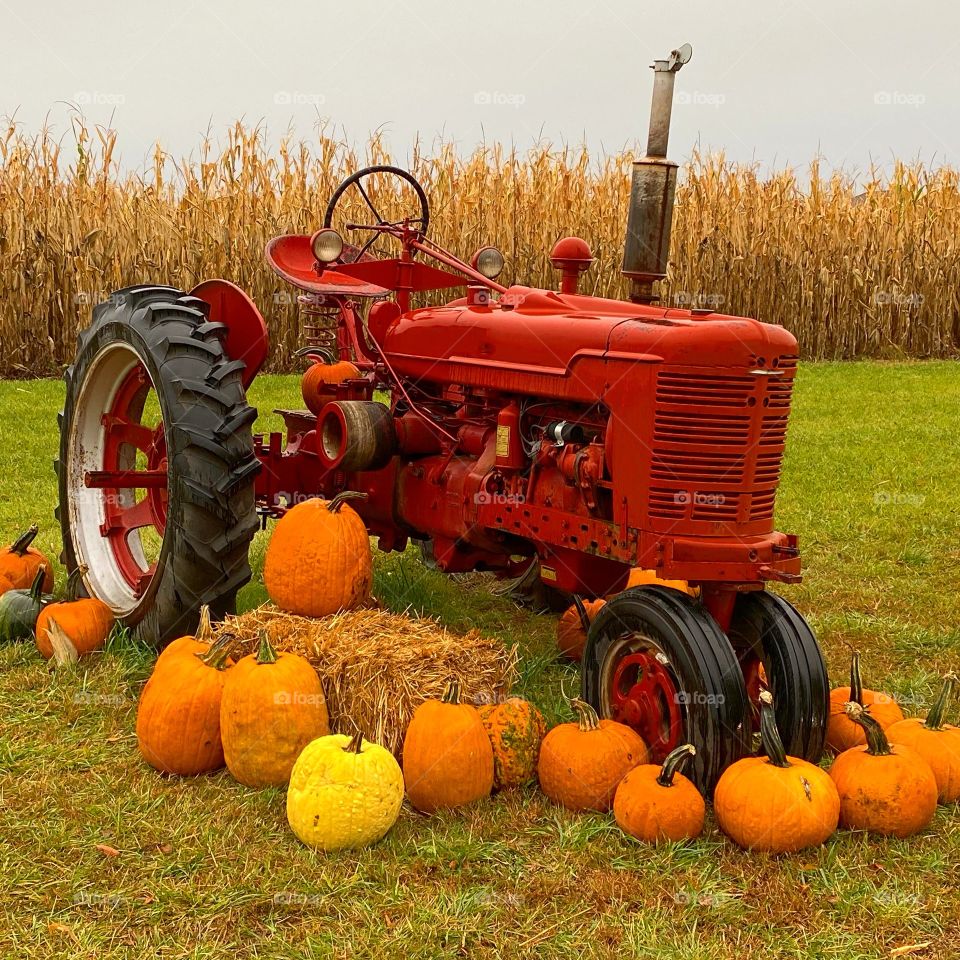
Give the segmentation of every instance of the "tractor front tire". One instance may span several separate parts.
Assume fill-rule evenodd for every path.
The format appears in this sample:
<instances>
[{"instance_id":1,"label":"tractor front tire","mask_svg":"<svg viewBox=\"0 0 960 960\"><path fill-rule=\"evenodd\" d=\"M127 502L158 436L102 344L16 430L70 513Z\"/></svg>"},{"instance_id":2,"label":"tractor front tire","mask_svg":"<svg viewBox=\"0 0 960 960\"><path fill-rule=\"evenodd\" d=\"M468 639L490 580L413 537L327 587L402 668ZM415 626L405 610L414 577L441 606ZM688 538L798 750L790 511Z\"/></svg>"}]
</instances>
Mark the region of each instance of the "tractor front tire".
<instances>
[{"instance_id":1,"label":"tractor front tire","mask_svg":"<svg viewBox=\"0 0 960 960\"><path fill-rule=\"evenodd\" d=\"M65 371L66 401L60 420L60 448L57 468L64 565L70 570L85 564L84 591L105 601L136 637L156 647L194 630L203 603L216 619L234 610L237 590L250 579L247 550L258 527L253 483L260 466L254 452L251 429L257 411L247 404L241 374L245 364L226 355L222 341L227 328L208 321L208 304L171 287L132 286L119 291L94 309L92 326L80 334L74 364ZM143 501L136 498L141 481L124 472L143 470L144 459L156 476ZM152 514L153 560L148 557L141 535L147 513ZM159 424L152 429L141 423L147 399L159 409ZM99 488L90 478L101 470Z\"/></svg>"}]
</instances>

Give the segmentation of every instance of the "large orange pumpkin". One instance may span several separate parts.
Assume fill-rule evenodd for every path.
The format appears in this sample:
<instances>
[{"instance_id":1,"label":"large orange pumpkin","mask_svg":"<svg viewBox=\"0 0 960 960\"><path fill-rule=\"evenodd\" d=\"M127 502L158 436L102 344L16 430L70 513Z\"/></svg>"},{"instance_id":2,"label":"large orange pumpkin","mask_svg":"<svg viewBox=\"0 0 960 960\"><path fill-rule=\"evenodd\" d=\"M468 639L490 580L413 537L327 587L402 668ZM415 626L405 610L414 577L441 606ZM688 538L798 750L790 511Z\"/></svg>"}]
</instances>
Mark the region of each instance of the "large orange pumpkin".
<instances>
[{"instance_id":1,"label":"large orange pumpkin","mask_svg":"<svg viewBox=\"0 0 960 960\"><path fill-rule=\"evenodd\" d=\"M546 731L545 721L540 711L531 702L512 696L501 703L481 706L479 712L492 746L494 757L494 789L498 790L526 785L536 778L540 746Z\"/></svg>"},{"instance_id":2,"label":"large orange pumpkin","mask_svg":"<svg viewBox=\"0 0 960 960\"><path fill-rule=\"evenodd\" d=\"M944 717L952 696L957 677L949 673L944 679L941 690L926 719L912 718L903 720L889 726L885 732L890 744L902 744L921 756L929 764L937 782L939 803L956 803L960 798L960 728L944 722Z\"/></svg>"},{"instance_id":3,"label":"large orange pumpkin","mask_svg":"<svg viewBox=\"0 0 960 960\"><path fill-rule=\"evenodd\" d=\"M297 353L308 356L311 361L311 365L304 374L301 380L301 390L303 399L310 412L318 415L325 404L333 398L333 393L329 387L360 376L358 368L349 360L338 360L331 351L323 348L305 348Z\"/></svg>"},{"instance_id":4,"label":"large orange pumpkin","mask_svg":"<svg viewBox=\"0 0 960 960\"><path fill-rule=\"evenodd\" d=\"M571 703L578 716L577 721L558 725L548 732L541 746L538 768L541 789L551 799L569 809L577 811L588 810L606 812L611 809L617 786L626 774L635 767L648 761L648 749L642 738L629 726L607 719L600 720L592 706L579 699L572 699Z\"/></svg>"},{"instance_id":5,"label":"large orange pumpkin","mask_svg":"<svg viewBox=\"0 0 960 960\"><path fill-rule=\"evenodd\" d=\"M200 609L199 621L195 633L182 636L171 641L160 653L155 664L154 671L172 661L181 655L205 654L216 640L212 626L209 605L202 605Z\"/></svg>"},{"instance_id":6,"label":"large orange pumpkin","mask_svg":"<svg viewBox=\"0 0 960 960\"><path fill-rule=\"evenodd\" d=\"M929 824L935 813L938 797L937 782L932 770L921 756L902 744L889 742L882 727L867 709L851 700L846 706L846 711L852 722L860 724L864 729L866 745L852 747L837 756L829 770L840 795L840 823L847 828L903 838L915 834Z\"/></svg>"},{"instance_id":7,"label":"large orange pumpkin","mask_svg":"<svg viewBox=\"0 0 960 960\"><path fill-rule=\"evenodd\" d=\"M80 583L88 569L81 564L71 573L67 583L67 597L64 601L49 604L43 608L38 616L35 631L37 649L45 659L53 657L54 650L49 634L50 621L55 620L78 655L82 656L103 647L114 625L114 616L110 607L99 599L78 596Z\"/></svg>"},{"instance_id":8,"label":"large orange pumpkin","mask_svg":"<svg viewBox=\"0 0 960 960\"><path fill-rule=\"evenodd\" d=\"M372 559L368 535L363 519L346 503L350 498L364 499L366 494L346 491L329 500L311 499L293 506L277 523L267 549L264 565L263 578L269 597L284 611L302 616L321 617L361 605L369 599L372 582Z\"/></svg>"},{"instance_id":9,"label":"large orange pumpkin","mask_svg":"<svg viewBox=\"0 0 960 960\"><path fill-rule=\"evenodd\" d=\"M16 589L12 581L4 575L0 575L0 597L9 590Z\"/></svg>"},{"instance_id":10,"label":"large orange pumpkin","mask_svg":"<svg viewBox=\"0 0 960 960\"><path fill-rule=\"evenodd\" d=\"M226 766L237 781L251 787L279 786L288 783L293 766L303 749L313 740L329 733L328 713L320 679L308 660L294 653L277 653L263 632L258 652L242 658L227 673L221 702L220 727Z\"/></svg>"},{"instance_id":11,"label":"large orange pumpkin","mask_svg":"<svg viewBox=\"0 0 960 960\"><path fill-rule=\"evenodd\" d=\"M441 700L425 700L414 712L404 737L402 765L407 794L412 805L421 812L429 813L470 803L490 794L494 777L494 753L480 714L474 706L460 702L460 685L454 679Z\"/></svg>"},{"instance_id":12,"label":"large orange pumpkin","mask_svg":"<svg viewBox=\"0 0 960 960\"><path fill-rule=\"evenodd\" d=\"M836 754L866 742L863 728L851 719L845 710L845 704L851 700L868 709L870 714L884 729L905 718L903 712L893 697L885 693L863 688L860 669L860 654L854 651L851 658L850 685L832 689L830 695L830 706L826 737L826 746Z\"/></svg>"},{"instance_id":13,"label":"large orange pumpkin","mask_svg":"<svg viewBox=\"0 0 960 960\"><path fill-rule=\"evenodd\" d=\"M761 737L766 756L744 758L729 766L718 781L714 794L714 810L720 829L738 845L746 849L775 853L793 852L823 843L837 828L840 811L840 799L833 781L823 769L802 759L787 756L777 729L772 695L767 690L760 693Z\"/></svg>"},{"instance_id":14,"label":"large orange pumpkin","mask_svg":"<svg viewBox=\"0 0 960 960\"><path fill-rule=\"evenodd\" d=\"M38 533L38 526L34 524L7 547L0 549L0 575L10 581L14 589L30 589L39 568L46 570L41 590L45 593L51 592L54 585L54 577L52 564L43 553L31 545Z\"/></svg>"},{"instance_id":15,"label":"large orange pumpkin","mask_svg":"<svg viewBox=\"0 0 960 960\"><path fill-rule=\"evenodd\" d=\"M629 771L617 787L614 798L613 811L617 823L623 831L637 839L654 844L661 842L695 838L702 833L705 816L705 803L695 785L679 771L683 764L697 752L692 744L683 744L669 753L661 766L654 764L642 764Z\"/></svg>"},{"instance_id":16,"label":"large orange pumpkin","mask_svg":"<svg viewBox=\"0 0 960 960\"><path fill-rule=\"evenodd\" d=\"M582 658L586 645L588 632L592 621L605 604L605 600L601 599L583 601L576 597L575 602L562 614L557 623L556 640L559 652L570 659L579 662Z\"/></svg>"},{"instance_id":17,"label":"large orange pumpkin","mask_svg":"<svg viewBox=\"0 0 960 960\"><path fill-rule=\"evenodd\" d=\"M230 664L229 653L234 638L225 635L205 653L185 653L168 660L154 672L143 689L138 706L136 729L140 753L149 764L162 773L193 776L218 769L225 764L220 731L220 709L226 669Z\"/></svg>"}]
</instances>

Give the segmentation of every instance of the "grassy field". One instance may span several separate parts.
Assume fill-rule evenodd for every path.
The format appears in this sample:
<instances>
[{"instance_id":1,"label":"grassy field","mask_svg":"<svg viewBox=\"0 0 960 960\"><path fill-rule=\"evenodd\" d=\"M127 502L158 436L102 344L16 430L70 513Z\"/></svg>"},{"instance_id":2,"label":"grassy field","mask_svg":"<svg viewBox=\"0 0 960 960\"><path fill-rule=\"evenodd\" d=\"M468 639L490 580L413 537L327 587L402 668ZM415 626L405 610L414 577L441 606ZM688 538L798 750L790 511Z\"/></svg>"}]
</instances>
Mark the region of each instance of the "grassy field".
<instances>
[{"instance_id":1,"label":"grassy field","mask_svg":"<svg viewBox=\"0 0 960 960\"><path fill-rule=\"evenodd\" d=\"M282 791L247 791L224 773L194 781L163 780L139 760L134 737L135 705L151 662L147 652L119 643L73 670L52 673L30 644L0 649L0 956L7 957L562 957L825 957L960 957L960 810L940 808L931 829L911 840L886 842L842 832L822 849L784 858L745 854L726 842L711 823L703 840L653 851L626 840L607 817L568 815L534 790L490 799L467 810L429 819L405 809L396 828L381 845L356 854L322 855L301 847L286 827ZM777 525L800 534L808 571L805 584L787 591L817 629L834 676L843 677L850 643L863 650L867 684L895 691L912 714L929 703L939 673L960 667L960 444L960 380L955 363L808 365L801 370ZM553 657L553 622L430 573L411 556L377 557L377 590L391 606L421 609L457 629L475 625L521 647L521 692L543 705L551 720L563 719L558 682L573 687L576 673ZM35 518L44 525L39 545L56 556L60 545L52 519L59 382L0 382L0 539L6 541ZM261 377L252 399L263 412L260 428L279 425L268 412L297 396L294 378ZM260 602L264 591L256 579L241 595L244 607ZM264 543L260 534L254 557L258 576Z\"/></svg>"}]
</instances>

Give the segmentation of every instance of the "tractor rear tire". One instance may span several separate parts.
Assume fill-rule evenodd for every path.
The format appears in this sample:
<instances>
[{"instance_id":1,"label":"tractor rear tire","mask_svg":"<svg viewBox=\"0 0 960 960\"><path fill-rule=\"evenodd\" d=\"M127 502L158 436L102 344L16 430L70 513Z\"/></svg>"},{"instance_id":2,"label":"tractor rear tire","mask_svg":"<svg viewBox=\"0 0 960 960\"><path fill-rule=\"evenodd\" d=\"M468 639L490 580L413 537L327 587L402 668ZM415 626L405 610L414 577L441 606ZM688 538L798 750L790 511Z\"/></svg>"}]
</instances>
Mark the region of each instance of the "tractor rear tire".
<instances>
[{"instance_id":1,"label":"tractor rear tire","mask_svg":"<svg viewBox=\"0 0 960 960\"><path fill-rule=\"evenodd\" d=\"M686 594L667 587L645 586L625 590L608 601L593 619L582 663L582 697L593 705L600 716L618 720L635 728L645 739L655 762L662 762L667 751L689 741L697 749L688 773L707 799L725 768L750 753L751 735L747 696L739 664L727 637L702 606Z\"/></svg>"},{"instance_id":2,"label":"tractor rear tire","mask_svg":"<svg viewBox=\"0 0 960 960\"><path fill-rule=\"evenodd\" d=\"M104 600L137 638L155 647L194 631L202 604L209 605L215 619L235 610L236 591L249 580L248 547L258 527L253 482L260 466L254 452L251 429L257 411L248 405L241 379L244 363L230 358L224 350L225 325L208 321L208 304L168 286L131 286L94 308L92 325L79 335L75 363L65 371L66 401L60 418L61 440L56 468L59 486L58 518L62 528L63 562L69 571L82 563L90 569L84 580L85 592ZM120 394L133 398L129 405L136 430L140 428L144 402L152 387L162 424L156 428L162 446L166 483L158 482L163 519L153 525L160 540L155 561L146 560L138 528L109 541L105 535L108 495L128 509L136 503L136 491L118 484L109 490L89 489L89 475L106 458L108 425ZM135 443L115 442L116 470L137 469ZM145 570L139 578L130 575L131 559ZM134 533L138 544L129 546Z\"/></svg>"}]
</instances>

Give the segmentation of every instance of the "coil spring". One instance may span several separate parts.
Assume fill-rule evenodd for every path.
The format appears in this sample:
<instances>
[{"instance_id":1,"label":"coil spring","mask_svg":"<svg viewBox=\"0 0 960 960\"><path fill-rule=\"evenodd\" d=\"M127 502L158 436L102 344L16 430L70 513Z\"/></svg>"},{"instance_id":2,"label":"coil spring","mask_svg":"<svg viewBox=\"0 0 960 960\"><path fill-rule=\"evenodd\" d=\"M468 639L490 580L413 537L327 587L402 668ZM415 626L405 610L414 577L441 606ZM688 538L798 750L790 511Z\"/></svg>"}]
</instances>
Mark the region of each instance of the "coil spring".
<instances>
[{"instance_id":1,"label":"coil spring","mask_svg":"<svg viewBox=\"0 0 960 960\"><path fill-rule=\"evenodd\" d=\"M339 317L339 309L325 304L323 295L302 294L297 297L301 316L302 333L305 346L337 350L337 325Z\"/></svg>"}]
</instances>

